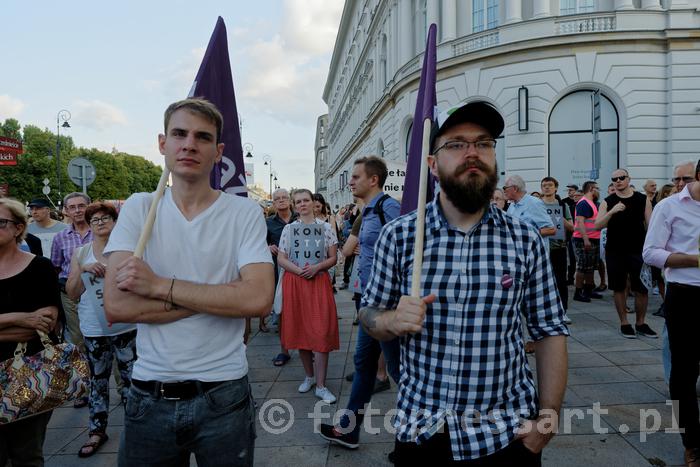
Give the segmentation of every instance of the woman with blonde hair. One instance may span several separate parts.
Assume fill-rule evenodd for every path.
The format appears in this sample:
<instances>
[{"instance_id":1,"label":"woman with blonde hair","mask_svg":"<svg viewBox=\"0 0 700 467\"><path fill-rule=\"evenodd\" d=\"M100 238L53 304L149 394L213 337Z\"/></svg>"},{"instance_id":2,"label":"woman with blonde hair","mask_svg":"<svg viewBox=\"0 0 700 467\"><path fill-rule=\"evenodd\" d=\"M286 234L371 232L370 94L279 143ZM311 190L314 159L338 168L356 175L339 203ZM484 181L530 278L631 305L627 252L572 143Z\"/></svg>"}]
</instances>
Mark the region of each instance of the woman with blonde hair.
<instances>
[{"instance_id":1,"label":"woman with blonde hair","mask_svg":"<svg viewBox=\"0 0 700 467\"><path fill-rule=\"evenodd\" d=\"M61 308L60 294L57 275L49 259L20 250L20 245L26 234L28 220L24 205L18 201L7 198L0 198L0 362L13 358L17 343L27 342L26 355L33 355L44 349L37 331L42 331L57 343L54 331ZM0 426L0 466L5 466L9 461L11 465L43 465L43 446L47 425L51 416L50 411Z\"/></svg>"},{"instance_id":2,"label":"woman with blonde hair","mask_svg":"<svg viewBox=\"0 0 700 467\"><path fill-rule=\"evenodd\" d=\"M329 352L339 349L339 335L335 300L331 291L329 269L336 265L337 257L337 238L334 230L328 223L315 218L313 209L314 201L312 193L304 188L293 192L292 201L299 216L297 220L285 226L281 235L278 254L278 264L285 270L282 281L282 305L281 340L283 348L299 350L306 377L299 387L299 392L306 393L316 384L315 395L326 403L334 403L337 399L325 385Z\"/></svg>"}]
</instances>

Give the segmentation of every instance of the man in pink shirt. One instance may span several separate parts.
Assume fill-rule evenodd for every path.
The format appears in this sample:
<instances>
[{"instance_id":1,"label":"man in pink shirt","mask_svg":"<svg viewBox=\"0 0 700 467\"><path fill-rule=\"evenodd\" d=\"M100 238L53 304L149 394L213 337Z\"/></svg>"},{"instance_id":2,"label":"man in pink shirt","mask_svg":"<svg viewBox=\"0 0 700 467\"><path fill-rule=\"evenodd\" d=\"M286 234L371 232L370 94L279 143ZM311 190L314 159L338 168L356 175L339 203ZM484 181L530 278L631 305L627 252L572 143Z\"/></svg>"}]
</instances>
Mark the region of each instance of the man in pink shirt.
<instances>
[{"instance_id":1,"label":"man in pink shirt","mask_svg":"<svg viewBox=\"0 0 700 467\"><path fill-rule=\"evenodd\" d=\"M653 212L643 248L643 258L646 263L664 269L667 285L665 301L666 316L671 355L670 394L672 399L678 401L678 421L685 450L685 461L688 466L700 466L700 427L696 388L700 358L700 348L695 341L700 320L697 308L700 298L699 242L700 234L700 161L697 163L694 179L699 181L692 182L692 162L677 164L673 180L680 192L661 201Z\"/></svg>"}]
</instances>

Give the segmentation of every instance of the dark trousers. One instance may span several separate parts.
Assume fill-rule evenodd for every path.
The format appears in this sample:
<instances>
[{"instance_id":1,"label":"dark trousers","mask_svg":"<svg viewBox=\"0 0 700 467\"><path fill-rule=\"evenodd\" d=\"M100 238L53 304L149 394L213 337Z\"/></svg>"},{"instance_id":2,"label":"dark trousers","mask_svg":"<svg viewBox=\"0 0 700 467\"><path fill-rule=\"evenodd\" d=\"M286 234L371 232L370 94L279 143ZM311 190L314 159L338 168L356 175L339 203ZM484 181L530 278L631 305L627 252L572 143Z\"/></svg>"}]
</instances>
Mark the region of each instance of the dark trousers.
<instances>
[{"instance_id":1,"label":"dark trousers","mask_svg":"<svg viewBox=\"0 0 700 467\"><path fill-rule=\"evenodd\" d=\"M8 424L0 425L0 466L4 467L10 460L12 466L21 467L40 467L44 466L43 446L45 438L47 426L53 412L49 411Z\"/></svg>"},{"instance_id":2,"label":"dark trousers","mask_svg":"<svg viewBox=\"0 0 700 467\"><path fill-rule=\"evenodd\" d=\"M449 435L445 432L436 434L426 441L419 445L415 443L395 441L394 466L407 466L424 465L447 466L484 467L510 467L514 466L527 467L541 467L541 453L535 454L530 451L519 441L515 441L504 448L488 456L482 458L462 461L454 461L452 455Z\"/></svg>"},{"instance_id":3,"label":"dark trousers","mask_svg":"<svg viewBox=\"0 0 700 467\"><path fill-rule=\"evenodd\" d=\"M569 282L573 282L575 277L576 267L576 258L574 249L573 244L573 240L570 238L567 242L568 261L567 280Z\"/></svg>"},{"instance_id":4,"label":"dark trousers","mask_svg":"<svg viewBox=\"0 0 700 467\"><path fill-rule=\"evenodd\" d=\"M352 256L346 257L344 261L343 276L343 281L346 285L350 283L350 279L352 268L354 261L355 257L353 254Z\"/></svg>"},{"instance_id":5,"label":"dark trousers","mask_svg":"<svg viewBox=\"0 0 700 467\"><path fill-rule=\"evenodd\" d=\"M686 432L681 434L683 443L686 448L700 448L700 427L696 386L699 373L700 355L700 347L697 343L697 330L700 325L700 316L697 312L697 307L700 302L700 287L695 287L673 283L667 283L665 303L666 321L671 352L670 394L673 400L678 401L678 426Z\"/></svg>"},{"instance_id":6,"label":"dark trousers","mask_svg":"<svg viewBox=\"0 0 700 467\"><path fill-rule=\"evenodd\" d=\"M567 282L567 259L568 253L566 248L558 248L556 249L550 249L550 258L560 298L563 304L564 310L568 310L568 290L566 282Z\"/></svg>"}]
</instances>

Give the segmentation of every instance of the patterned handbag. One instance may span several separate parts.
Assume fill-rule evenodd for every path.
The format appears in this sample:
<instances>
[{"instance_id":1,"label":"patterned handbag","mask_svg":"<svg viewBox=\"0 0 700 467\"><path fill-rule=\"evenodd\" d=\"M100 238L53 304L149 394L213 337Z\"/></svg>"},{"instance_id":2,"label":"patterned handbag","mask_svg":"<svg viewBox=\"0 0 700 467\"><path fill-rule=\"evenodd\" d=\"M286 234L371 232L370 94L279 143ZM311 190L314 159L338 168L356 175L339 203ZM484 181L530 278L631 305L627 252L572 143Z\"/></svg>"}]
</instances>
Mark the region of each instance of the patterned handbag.
<instances>
[{"instance_id":1,"label":"patterned handbag","mask_svg":"<svg viewBox=\"0 0 700 467\"><path fill-rule=\"evenodd\" d=\"M44 332L37 331L44 346L43 350L32 356L25 356L27 343L18 343L13 358L0 362L0 424L6 424L56 408L66 402L87 395L90 373L88 364L76 346L70 343L54 344Z\"/></svg>"}]
</instances>

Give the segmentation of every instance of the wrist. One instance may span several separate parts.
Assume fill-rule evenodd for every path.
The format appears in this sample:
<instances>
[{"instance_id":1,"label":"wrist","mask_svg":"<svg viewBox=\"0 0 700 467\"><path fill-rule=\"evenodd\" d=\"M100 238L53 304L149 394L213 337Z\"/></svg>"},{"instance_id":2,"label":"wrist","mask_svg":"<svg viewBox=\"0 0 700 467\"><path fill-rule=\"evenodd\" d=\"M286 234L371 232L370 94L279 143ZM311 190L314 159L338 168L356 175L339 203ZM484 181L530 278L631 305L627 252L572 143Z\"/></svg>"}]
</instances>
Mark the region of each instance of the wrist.
<instances>
[{"instance_id":1,"label":"wrist","mask_svg":"<svg viewBox=\"0 0 700 467\"><path fill-rule=\"evenodd\" d=\"M158 300L165 301L168 297L170 290L170 284L172 279L157 277L156 282L154 287L150 298Z\"/></svg>"}]
</instances>

